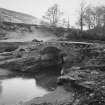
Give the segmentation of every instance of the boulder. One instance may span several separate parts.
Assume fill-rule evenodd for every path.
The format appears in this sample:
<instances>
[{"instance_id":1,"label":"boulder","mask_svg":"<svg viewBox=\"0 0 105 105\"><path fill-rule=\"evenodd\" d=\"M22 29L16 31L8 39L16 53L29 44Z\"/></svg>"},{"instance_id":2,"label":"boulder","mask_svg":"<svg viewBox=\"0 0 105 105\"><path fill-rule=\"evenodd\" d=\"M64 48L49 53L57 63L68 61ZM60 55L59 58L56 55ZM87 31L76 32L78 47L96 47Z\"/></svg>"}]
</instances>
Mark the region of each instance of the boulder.
<instances>
[{"instance_id":1,"label":"boulder","mask_svg":"<svg viewBox=\"0 0 105 105\"><path fill-rule=\"evenodd\" d=\"M85 69L77 68L70 68L68 73L63 75L58 78L58 84L60 85L64 85L65 83L67 88L68 85L66 84L71 84L69 88L71 88L71 86L74 90L75 95L75 99L74 103L75 103L77 99L78 101L78 103L76 105L103 105L105 104L105 72L98 70ZM97 103L102 103L100 104L95 104Z\"/></svg>"},{"instance_id":2,"label":"boulder","mask_svg":"<svg viewBox=\"0 0 105 105\"><path fill-rule=\"evenodd\" d=\"M40 51L41 57L41 59L47 61L52 61L50 60L55 61L63 60L63 55L61 54L61 50L55 47L51 46L47 47L46 47Z\"/></svg>"},{"instance_id":3,"label":"boulder","mask_svg":"<svg viewBox=\"0 0 105 105\"><path fill-rule=\"evenodd\" d=\"M51 46L47 47L46 47L40 51L41 61L42 66L45 67L43 66L48 67L49 67L49 69L58 67L59 69L59 74L60 72L64 62L63 55L64 57L64 53L61 53L63 52L59 49L55 47Z\"/></svg>"}]
</instances>

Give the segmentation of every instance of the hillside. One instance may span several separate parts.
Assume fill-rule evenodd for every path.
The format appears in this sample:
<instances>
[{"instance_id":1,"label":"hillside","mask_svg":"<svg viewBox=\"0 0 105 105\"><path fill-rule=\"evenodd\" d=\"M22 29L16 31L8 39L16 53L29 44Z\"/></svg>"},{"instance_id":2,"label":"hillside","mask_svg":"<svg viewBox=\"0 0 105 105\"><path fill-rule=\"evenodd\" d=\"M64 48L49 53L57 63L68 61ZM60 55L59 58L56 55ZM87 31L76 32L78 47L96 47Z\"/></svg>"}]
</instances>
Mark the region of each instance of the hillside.
<instances>
[{"instance_id":1,"label":"hillside","mask_svg":"<svg viewBox=\"0 0 105 105\"><path fill-rule=\"evenodd\" d=\"M0 8L0 21L3 21L15 23L19 23L32 24L38 24L38 25L44 22L41 21L41 20L33 16L26 14L14 11L5 9L4 8Z\"/></svg>"},{"instance_id":2,"label":"hillside","mask_svg":"<svg viewBox=\"0 0 105 105\"><path fill-rule=\"evenodd\" d=\"M34 39L41 40L45 40L43 41L50 40L58 38L57 37L55 33L54 34L54 29L46 26L40 25L27 24L19 23L3 22L0 24L0 43L1 41L5 42L3 41L8 42L17 42L32 41Z\"/></svg>"},{"instance_id":3,"label":"hillside","mask_svg":"<svg viewBox=\"0 0 105 105\"><path fill-rule=\"evenodd\" d=\"M0 41L17 42L30 41L34 39L43 40L49 40L55 37L56 37L56 36L49 27L45 26L47 25L47 23L33 16L27 14L14 11L5 9L4 8L0 8Z\"/></svg>"}]
</instances>

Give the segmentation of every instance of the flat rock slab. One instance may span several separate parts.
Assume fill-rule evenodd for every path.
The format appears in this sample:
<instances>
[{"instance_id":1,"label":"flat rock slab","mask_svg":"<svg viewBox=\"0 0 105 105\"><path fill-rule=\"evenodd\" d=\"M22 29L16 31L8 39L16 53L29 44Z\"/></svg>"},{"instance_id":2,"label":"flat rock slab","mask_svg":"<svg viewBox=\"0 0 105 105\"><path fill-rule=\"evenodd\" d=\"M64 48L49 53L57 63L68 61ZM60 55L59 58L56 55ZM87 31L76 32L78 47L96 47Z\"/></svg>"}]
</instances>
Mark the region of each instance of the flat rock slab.
<instances>
[{"instance_id":1,"label":"flat rock slab","mask_svg":"<svg viewBox=\"0 0 105 105\"><path fill-rule=\"evenodd\" d=\"M61 105L65 104L72 103L74 99L73 97L73 93L71 92L66 91L63 87L59 87L53 92L49 93L46 95L42 97L35 98L29 101L30 102L26 102L22 105L45 105L43 104L50 105L59 105L63 104Z\"/></svg>"}]
</instances>

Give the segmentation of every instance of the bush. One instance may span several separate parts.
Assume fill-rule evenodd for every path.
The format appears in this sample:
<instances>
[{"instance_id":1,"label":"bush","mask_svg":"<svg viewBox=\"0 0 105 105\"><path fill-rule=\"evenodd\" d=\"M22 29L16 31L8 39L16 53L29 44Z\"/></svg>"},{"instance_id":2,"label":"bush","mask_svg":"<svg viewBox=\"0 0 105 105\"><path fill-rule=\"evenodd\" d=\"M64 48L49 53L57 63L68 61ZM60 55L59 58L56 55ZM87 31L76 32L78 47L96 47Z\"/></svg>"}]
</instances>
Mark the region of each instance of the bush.
<instances>
[{"instance_id":1,"label":"bush","mask_svg":"<svg viewBox=\"0 0 105 105\"><path fill-rule=\"evenodd\" d=\"M101 28L97 28L95 29L90 30L86 31L83 31L81 34L80 30L74 29L70 29L72 30L67 33L69 33L67 37L67 39L72 40L76 40L83 41L81 40L85 41L83 40L88 41L93 41L91 40L95 41L99 41L97 40L101 41L105 41L105 31Z\"/></svg>"}]
</instances>

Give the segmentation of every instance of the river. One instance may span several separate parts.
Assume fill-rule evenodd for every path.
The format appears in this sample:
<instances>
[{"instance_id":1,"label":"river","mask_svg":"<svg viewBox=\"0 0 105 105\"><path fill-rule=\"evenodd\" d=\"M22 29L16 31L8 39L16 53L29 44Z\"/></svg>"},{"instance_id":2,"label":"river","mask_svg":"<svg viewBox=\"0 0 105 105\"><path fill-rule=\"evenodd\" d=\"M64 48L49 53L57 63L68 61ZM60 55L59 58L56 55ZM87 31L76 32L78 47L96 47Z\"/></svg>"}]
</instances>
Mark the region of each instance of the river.
<instances>
[{"instance_id":1,"label":"river","mask_svg":"<svg viewBox=\"0 0 105 105\"><path fill-rule=\"evenodd\" d=\"M45 74L37 76L33 76L25 74L18 74L11 72L8 71L8 73L5 69L3 72L3 76L1 71L0 69L0 105L17 105L17 103L21 103L25 101L31 100L33 98L45 95L45 94L49 93L52 88L53 90L54 85L52 85L56 83L53 82L56 81L56 77L52 78L49 77L51 76L46 76ZM4 71L6 71L6 73L4 73ZM52 84L48 84L51 83L52 80Z\"/></svg>"}]
</instances>

